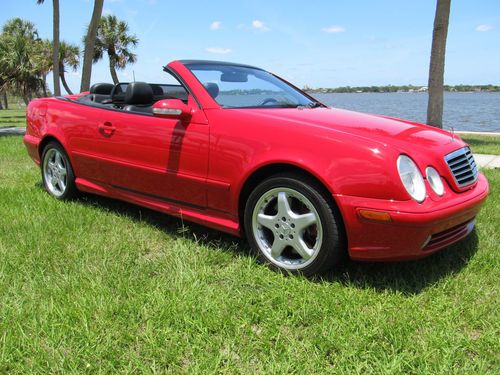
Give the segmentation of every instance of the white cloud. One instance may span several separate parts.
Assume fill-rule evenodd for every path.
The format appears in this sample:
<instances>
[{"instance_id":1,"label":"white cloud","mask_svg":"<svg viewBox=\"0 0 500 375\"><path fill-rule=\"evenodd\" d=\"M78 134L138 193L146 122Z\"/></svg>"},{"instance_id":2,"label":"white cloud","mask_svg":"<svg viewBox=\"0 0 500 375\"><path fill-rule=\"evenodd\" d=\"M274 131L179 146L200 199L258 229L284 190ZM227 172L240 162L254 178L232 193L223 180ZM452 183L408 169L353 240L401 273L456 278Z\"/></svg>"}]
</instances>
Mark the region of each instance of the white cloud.
<instances>
[{"instance_id":1,"label":"white cloud","mask_svg":"<svg viewBox=\"0 0 500 375\"><path fill-rule=\"evenodd\" d=\"M481 24L476 27L475 30L479 32L485 32L489 31L493 29L493 26L488 24Z\"/></svg>"},{"instance_id":2,"label":"white cloud","mask_svg":"<svg viewBox=\"0 0 500 375\"><path fill-rule=\"evenodd\" d=\"M221 26L221 22L219 21L213 21L210 25L210 29L213 30L219 30Z\"/></svg>"},{"instance_id":3,"label":"white cloud","mask_svg":"<svg viewBox=\"0 0 500 375\"><path fill-rule=\"evenodd\" d=\"M208 47L210 48L206 48L206 51L210 53L217 54L227 54L231 52L232 52L232 50L228 48L214 47Z\"/></svg>"},{"instance_id":4,"label":"white cloud","mask_svg":"<svg viewBox=\"0 0 500 375\"><path fill-rule=\"evenodd\" d=\"M330 33L341 33L346 31L346 29L344 27L336 25L331 25L333 26L327 27L322 29L323 32Z\"/></svg>"},{"instance_id":5,"label":"white cloud","mask_svg":"<svg viewBox=\"0 0 500 375\"><path fill-rule=\"evenodd\" d=\"M264 32L270 31L270 30L262 21L258 20L254 20L253 22L252 20L252 27L257 30Z\"/></svg>"}]
</instances>

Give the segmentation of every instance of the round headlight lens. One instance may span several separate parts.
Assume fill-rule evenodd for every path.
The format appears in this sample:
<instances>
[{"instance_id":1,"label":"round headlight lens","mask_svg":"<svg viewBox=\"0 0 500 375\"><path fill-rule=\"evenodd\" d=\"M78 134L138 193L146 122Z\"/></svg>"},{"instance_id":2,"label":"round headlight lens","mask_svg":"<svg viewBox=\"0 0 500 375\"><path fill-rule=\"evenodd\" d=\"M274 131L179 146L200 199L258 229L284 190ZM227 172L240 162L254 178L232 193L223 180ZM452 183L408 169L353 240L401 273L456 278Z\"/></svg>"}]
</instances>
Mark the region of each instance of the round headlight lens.
<instances>
[{"instance_id":1,"label":"round headlight lens","mask_svg":"<svg viewBox=\"0 0 500 375\"><path fill-rule=\"evenodd\" d=\"M444 193L444 186L440 176L436 169L432 167L427 167L426 172L426 176L430 186L437 195L442 196Z\"/></svg>"},{"instance_id":2,"label":"round headlight lens","mask_svg":"<svg viewBox=\"0 0 500 375\"><path fill-rule=\"evenodd\" d=\"M415 200L420 203L424 201L426 194L426 190L423 178L418 168L415 163L412 159L405 155L400 155L397 161L397 166L400 177L403 184L405 188L411 197Z\"/></svg>"}]
</instances>

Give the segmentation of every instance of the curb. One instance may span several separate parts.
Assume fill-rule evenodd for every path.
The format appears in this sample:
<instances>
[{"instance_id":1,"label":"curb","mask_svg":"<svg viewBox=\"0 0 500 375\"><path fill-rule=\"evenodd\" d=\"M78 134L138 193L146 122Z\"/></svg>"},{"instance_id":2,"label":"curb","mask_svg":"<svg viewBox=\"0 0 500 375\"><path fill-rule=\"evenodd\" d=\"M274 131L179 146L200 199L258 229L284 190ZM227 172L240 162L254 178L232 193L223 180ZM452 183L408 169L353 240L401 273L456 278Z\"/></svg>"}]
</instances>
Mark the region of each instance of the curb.
<instances>
[{"instance_id":1,"label":"curb","mask_svg":"<svg viewBox=\"0 0 500 375\"><path fill-rule=\"evenodd\" d=\"M0 128L0 136L13 135L24 135L26 131L26 128L22 127L3 127L5 128Z\"/></svg>"}]
</instances>

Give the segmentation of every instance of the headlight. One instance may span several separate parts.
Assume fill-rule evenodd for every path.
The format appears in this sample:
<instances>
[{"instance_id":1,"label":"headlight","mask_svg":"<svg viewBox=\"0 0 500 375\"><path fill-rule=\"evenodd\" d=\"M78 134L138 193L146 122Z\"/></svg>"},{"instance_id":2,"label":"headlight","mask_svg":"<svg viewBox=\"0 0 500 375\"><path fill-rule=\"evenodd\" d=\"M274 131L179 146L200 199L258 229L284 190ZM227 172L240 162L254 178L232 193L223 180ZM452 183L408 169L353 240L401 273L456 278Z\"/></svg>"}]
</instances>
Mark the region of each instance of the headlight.
<instances>
[{"instance_id":1,"label":"headlight","mask_svg":"<svg viewBox=\"0 0 500 375\"><path fill-rule=\"evenodd\" d=\"M444 195L444 186L440 176L436 169L432 167L427 167L426 172L426 176L429 183L434 192L440 196Z\"/></svg>"},{"instance_id":2,"label":"headlight","mask_svg":"<svg viewBox=\"0 0 500 375\"><path fill-rule=\"evenodd\" d=\"M426 190L423 178L415 163L412 159L405 155L399 155L397 162L397 166L400 177L403 184L405 188L411 197L420 203L424 201L426 194Z\"/></svg>"}]
</instances>

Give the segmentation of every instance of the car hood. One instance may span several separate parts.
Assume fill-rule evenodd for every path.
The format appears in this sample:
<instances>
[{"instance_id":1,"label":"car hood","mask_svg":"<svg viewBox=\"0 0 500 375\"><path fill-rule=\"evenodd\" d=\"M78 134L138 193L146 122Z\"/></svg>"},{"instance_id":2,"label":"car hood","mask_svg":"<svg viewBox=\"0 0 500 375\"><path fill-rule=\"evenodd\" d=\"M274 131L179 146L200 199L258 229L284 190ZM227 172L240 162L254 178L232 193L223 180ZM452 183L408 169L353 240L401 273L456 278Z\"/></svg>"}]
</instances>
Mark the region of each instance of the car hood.
<instances>
[{"instance_id":1,"label":"car hood","mask_svg":"<svg viewBox=\"0 0 500 375\"><path fill-rule=\"evenodd\" d=\"M386 146L394 146L402 151L419 149L442 148L446 151L461 148L465 144L457 137L446 131L429 126L412 122L377 115L373 115L332 108L305 108L275 109L257 109L253 111L255 115L274 119L280 121L290 122L307 127L318 127L351 134L382 143Z\"/></svg>"}]
</instances>

